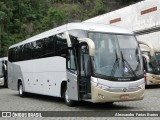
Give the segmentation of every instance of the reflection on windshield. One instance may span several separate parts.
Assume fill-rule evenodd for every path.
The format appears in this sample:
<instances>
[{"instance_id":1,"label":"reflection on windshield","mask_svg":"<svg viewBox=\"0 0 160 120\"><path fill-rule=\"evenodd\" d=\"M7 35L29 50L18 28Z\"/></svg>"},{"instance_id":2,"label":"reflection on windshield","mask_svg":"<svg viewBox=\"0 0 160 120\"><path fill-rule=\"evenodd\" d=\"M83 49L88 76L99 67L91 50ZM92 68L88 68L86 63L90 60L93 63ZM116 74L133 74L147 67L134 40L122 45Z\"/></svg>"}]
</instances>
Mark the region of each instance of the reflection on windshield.
<instances>
[{"instance_id":1,"label":"reflection on windshield","mask_svg":"<svg viewBox=\"0 0 160 120\"><path fill-rule=\"evenodd\" d=\"M89 33L89 37L94 41L95 45L94 67L94 72L97 74L108 76L121 77L133 77L144 74L143 73L142 66L142 62L140 58L140 52L138 46L138 44L134 37L135 36L125 35L118 35L102 33ZM123 60L122 60L122 55L123 55L124 62Z\"/></svg>"},{"instance_id":2,"label":"reflection on windshield","mask_svg":"<svg viewBox=\"0 0 160 120\"><path fill-rule=\"evenodd\" d=\"M159 66L160 66L160 52L155 52L155 59L156 59Z\"/></svg>"},{"instance_id":3,"label":"reflection on windshield","mask_svg":"<svg viewBox=\"0 0 160 120\"><path fill-rule=\"evenodd\" d=\"M160 69L159 60L154 56L152 56L149 63L145 63L147 64L147 69L146 67L147 71L147 72L155 74L160 74Z\"/></svg>"},{"instance_id":4,"label":"reflection on windshield","mask_svg":"<svg viewBox=\"0 0 160 120\"><path fill-rule=\"evenodd\" d=\"M140 58L140 51L138 47L138 44L135 39L134 36L121 35L117 35L117 39L121 50L125 60L126 60L131 68L130 70L132 71L133 70L137 76L142 74L143 70L142 72L142 64L141 64L142 62ZM133 71L132 73L134 74Z\"/></svg>"}]
</instances>

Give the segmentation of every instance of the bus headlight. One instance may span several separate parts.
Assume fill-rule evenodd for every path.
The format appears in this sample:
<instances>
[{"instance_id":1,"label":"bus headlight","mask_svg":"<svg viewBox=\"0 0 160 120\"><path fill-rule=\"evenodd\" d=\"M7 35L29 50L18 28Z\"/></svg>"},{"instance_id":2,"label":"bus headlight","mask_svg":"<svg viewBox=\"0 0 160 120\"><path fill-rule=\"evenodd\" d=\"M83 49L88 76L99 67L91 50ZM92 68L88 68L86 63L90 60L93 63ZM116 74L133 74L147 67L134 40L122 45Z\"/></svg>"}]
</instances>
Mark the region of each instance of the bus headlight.
<instances>
[{"instance_id":1,"label":"bus headlight","mask_svg":"<svg viewBox=\"0 0 160 120\"><path fill-rule=\"evenodd\" d=\"M142 85L137 86L142 89L143 87L144 89L145 84L140 84Z\"/></svg>"},{"instance_id":2,"label":"bus headlight","mask_svg":"<svg viewBox=\"0 0 160 120\"><path fill-rule=\"evenodd\" d=\"M110 88L108 86L104 85L94 82L92 82L92 85L101 89L105 89Z\"/></svg>"},{"instance_id":3,"label":"bus headlight","mask_svg":"<svg viewBox=\"0 0 160 120\"><path fill-rule=\"evenodd\" d=\"M104 99L106 97L103 95L98 93L98 97L101 99Z\"/></svg>"}]
</instances>

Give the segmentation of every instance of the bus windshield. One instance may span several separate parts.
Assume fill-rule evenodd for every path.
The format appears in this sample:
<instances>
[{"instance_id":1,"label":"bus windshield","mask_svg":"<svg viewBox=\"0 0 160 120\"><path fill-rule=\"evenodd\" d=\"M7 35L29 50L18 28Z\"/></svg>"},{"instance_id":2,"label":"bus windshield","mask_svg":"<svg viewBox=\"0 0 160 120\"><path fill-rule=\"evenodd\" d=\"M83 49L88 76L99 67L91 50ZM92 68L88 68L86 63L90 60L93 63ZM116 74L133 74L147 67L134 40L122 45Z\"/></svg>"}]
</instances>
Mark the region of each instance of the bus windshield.
<instances>
[{"instance_id":1,"label":"bus windshield","mask_svg":"<svg viewBox=\"0 0 160 120\"><path fill-rule=\"evenodd\" d=\"M160 64L160 52L155 52L155 57L158 63L159 66Z\"/></svg>"},{"instance_id":2,"label":"bus windshield","mask_svg":"<svg viewBox=\"0 0 160 120\"><path fill-rule=\"evenodd\" d=\"M142 51L142 54L148 56L149 60L148 62L144 56L143 60L144 58L144 69L145 69L147 73L158 74L160 74L160 56L159 52L155 52L155 56L151 56L150 52L148 51Z\"/></svg>"},{"instance_id":3,"label":"bus windshield","mask_svg":"<svg viewBox=\"0 0 160 120\"><path fill-rule=\"evenodd\" d=\"M117 78L124 77L136 77L143 74L142 62L141 57L140 50L138 46L138 44L134 36L132 35L120 35L104 33L100 33L90 32L89 34L89 38L93 40L95 44L95 51L94 62L94 67L93 69L95 74L112 77L119 77Z\"/></svg>"},{"instance_id":4,"label":"bus windshield","mask_svg":"<svg viewBox=\"0 0 160 120\"><path fill-rule=\"evenodd\" d=\"M153 56L152 56L149 63L147 65L147 72L154 74L155 74L159 75L160 73L160 67L159 58L158 60L157 55ZM155 54L156 54L156 53L155 52Z\"/></svg>"}]
</instances>

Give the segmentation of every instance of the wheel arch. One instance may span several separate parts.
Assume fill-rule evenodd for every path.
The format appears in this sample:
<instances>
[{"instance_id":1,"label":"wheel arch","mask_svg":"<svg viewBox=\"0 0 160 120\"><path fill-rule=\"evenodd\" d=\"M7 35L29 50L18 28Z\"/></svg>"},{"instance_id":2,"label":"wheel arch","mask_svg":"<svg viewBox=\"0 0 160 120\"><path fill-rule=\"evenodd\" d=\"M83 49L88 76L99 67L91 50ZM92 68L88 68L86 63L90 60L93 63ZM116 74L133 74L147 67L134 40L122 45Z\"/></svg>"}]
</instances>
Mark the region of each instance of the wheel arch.
<instances>
[{"instance_id":1,"label":"wheel arch","mask_svg":"<svg viewBox=\"0 0 160 120\"><path fill-rule=\"evenodd\" d=\"M67 81L62 81L61 86L61 94L60 92L61 97L63 97L65 90L67 86Z\"/></svg>"},{"instance_id":2,"label":"wheel arch","mask_svg":"<svg viewBox=\"0 0 160 120\"><path fill-rule=\"evenodd\" d=\"M19 78L17 82L17 89L19 89L19 84L22 83L22 79Z\"/></svg>"},{"instance_id":3,"label":"wheel arch","mask_svg":"<svg viewBox=\"0 0 160 120\"><path fill-rule=\"evenodd\" d=\"M23 87L23 89L25 89L24 82L22 78L18 78L17 81L17 90L19 86L20 81L22 83Z\"/></svg>"}]
</instances>

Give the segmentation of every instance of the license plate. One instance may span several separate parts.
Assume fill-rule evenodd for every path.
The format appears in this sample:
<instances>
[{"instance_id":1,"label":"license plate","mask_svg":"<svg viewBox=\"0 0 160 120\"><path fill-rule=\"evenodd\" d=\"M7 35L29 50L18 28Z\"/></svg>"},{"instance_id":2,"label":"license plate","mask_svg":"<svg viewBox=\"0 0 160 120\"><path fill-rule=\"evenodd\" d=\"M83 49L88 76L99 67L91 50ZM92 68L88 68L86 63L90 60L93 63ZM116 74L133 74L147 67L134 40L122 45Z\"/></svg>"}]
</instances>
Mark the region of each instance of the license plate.
<instances>
[{"instance_id":1,"label":"license plate","mask_svg":"<svg viewBox=\"0 0 160 120\"><path fill-rule=\"evenodd\" d=\"M121 99L125 100L129 98L129 94L122 94L121 96L120 94L120 99Z\"/></svg>"}]
</instances>

